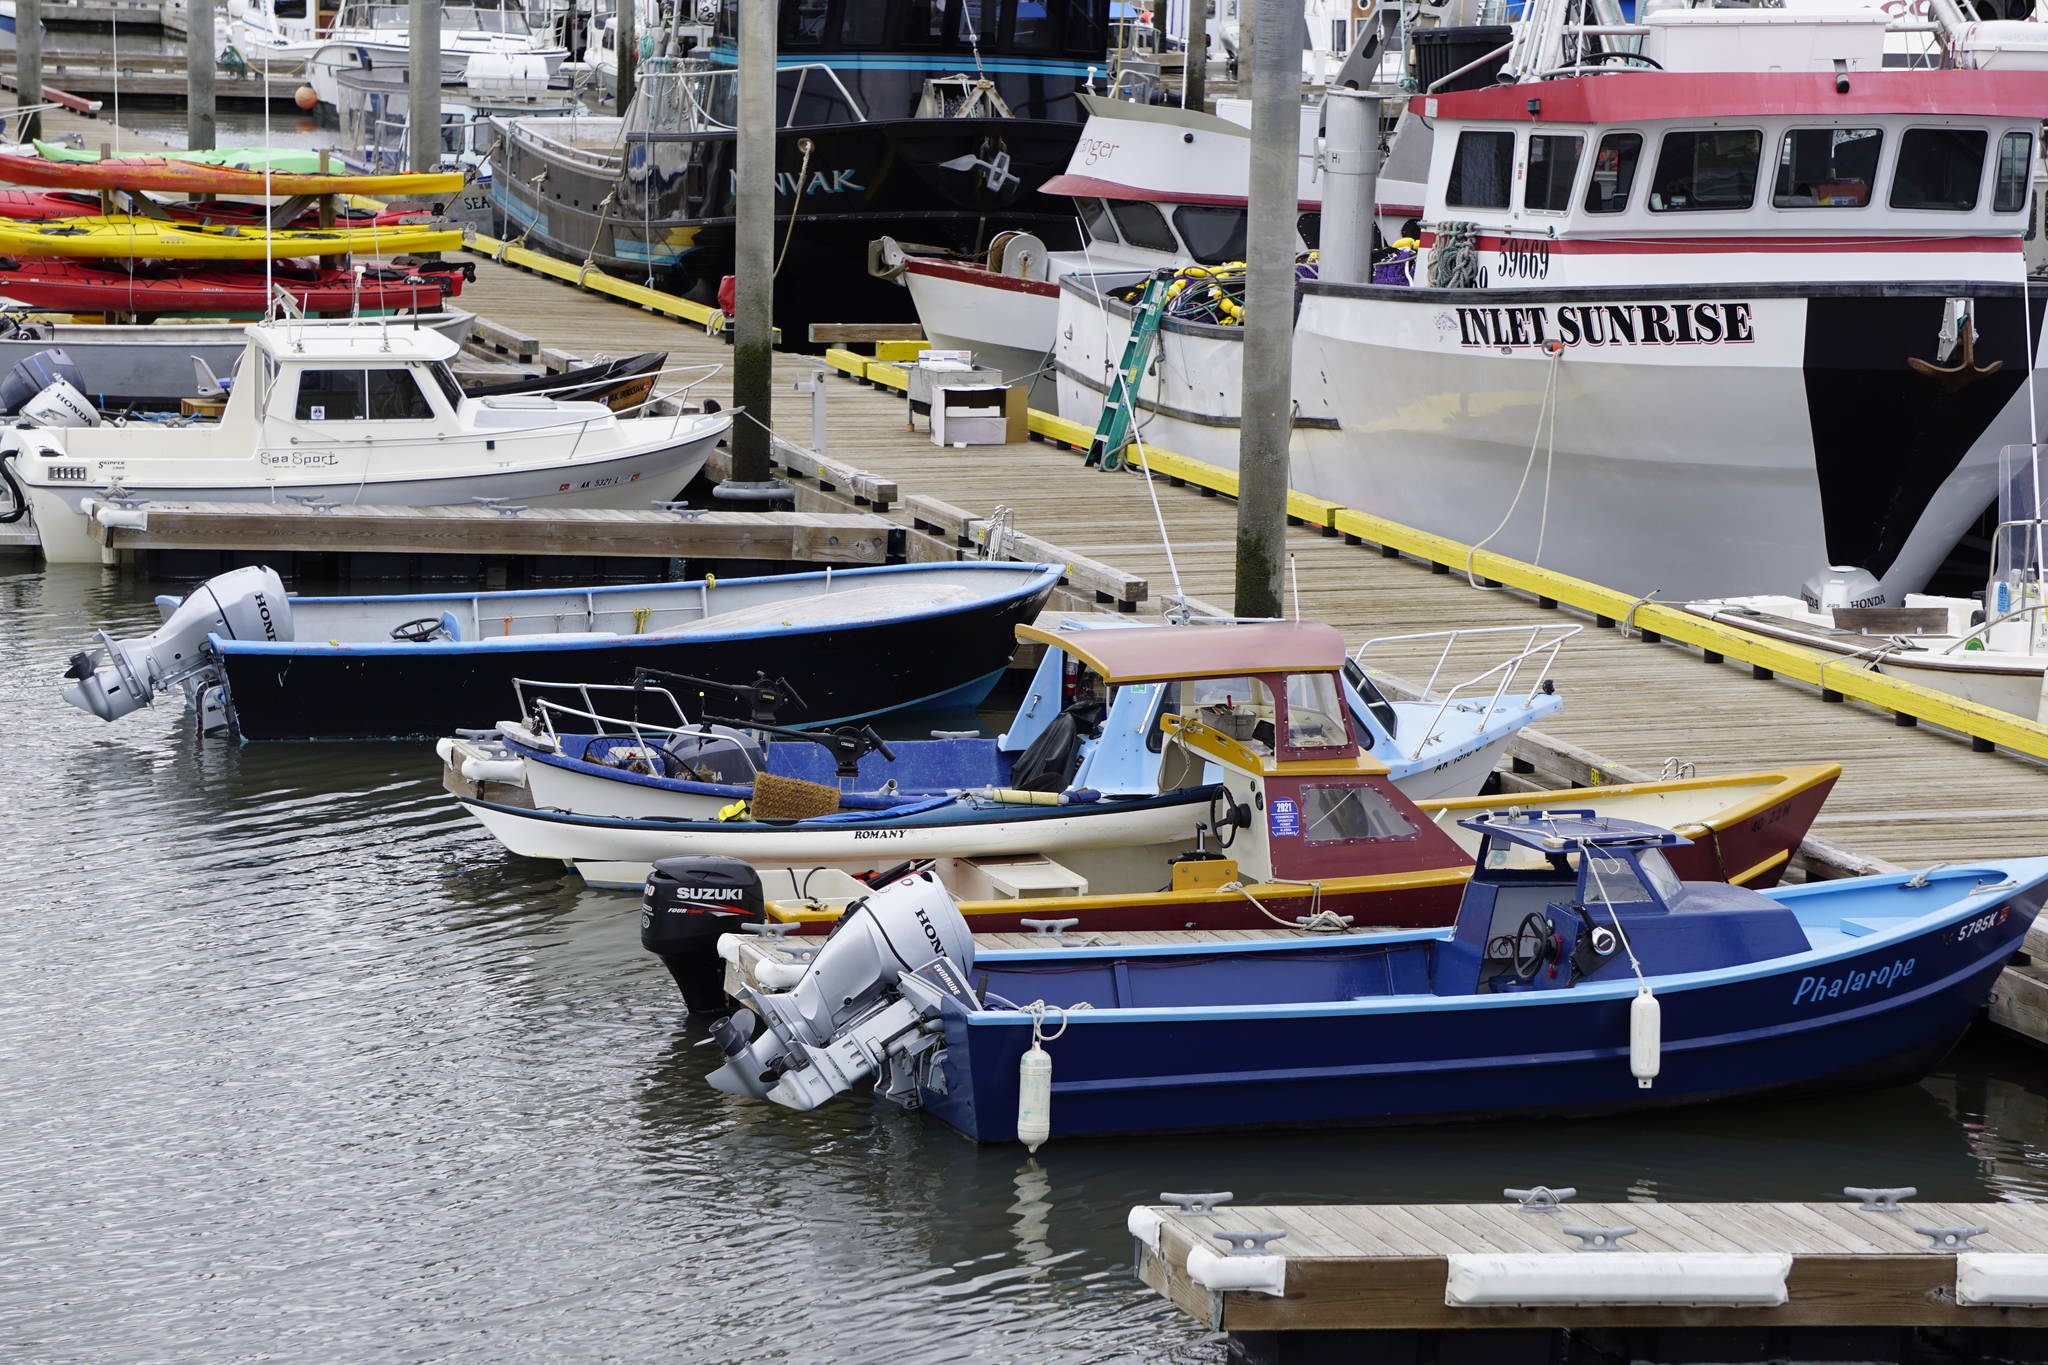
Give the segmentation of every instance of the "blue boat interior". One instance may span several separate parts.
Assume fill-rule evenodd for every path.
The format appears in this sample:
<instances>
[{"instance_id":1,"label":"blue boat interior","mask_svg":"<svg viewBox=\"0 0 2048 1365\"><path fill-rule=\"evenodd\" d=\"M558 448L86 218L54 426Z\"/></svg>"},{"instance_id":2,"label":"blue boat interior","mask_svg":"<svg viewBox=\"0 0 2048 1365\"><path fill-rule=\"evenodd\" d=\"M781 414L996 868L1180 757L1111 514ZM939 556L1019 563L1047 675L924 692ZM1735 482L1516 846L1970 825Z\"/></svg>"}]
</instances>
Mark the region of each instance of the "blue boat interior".
<instances>
[{"instance_id":1,"label":"blue boat interior","mask_svg":"<svg viewBox=\"0 0 2048 1365\"><path fill-rule=\"evenodd\" d=\"M750 742L696 745L684 743L654 744L635 734L572 735L559 735L560 757L538 755L563 767L662 789L737 800L750 796L755 771L842 788L840 804L846 810L891 810L906 814L904 807L970 789L1005 785L1014 756L1001 754L994 739L960 738L891 742L894 762L874 752L860 758L857 776L843 783L836 777L833 755L822 746L791 739L762 746Z\"/></svg>"},{"instance_id":2,"label":"blue boat interior","mask_svg":"<svg viewBox=\"0 0 2048 1365\"><path fill-rule=\"evenodd\" d=\"M1632 994L1639 970L1649 980L1797 969L1798 961L1865 949L1873 936L1901 935L1933 914L1963 912L1962 903L1984 893L2014 890L2008 867L1964 865L1924 874L1777 888L1767 894L1717 883L1680 883L1661 850L1687 840L1637 822L1566 813L1531 816L1488 816L1464 823L1484 836L1480 861L1451 929L1349 936L1341 939L1250 942L1229 948L1067 948L1056 952L996 951L977 954L971 981L990 1016L1038 999L1065 1009L1194 1011L1247 1006L1355 1006L1362 1001L1409 1009L1429 998L1521 995L1608 986L1607 994ZM2048 860L2038 860L2034 880L2048 879ZM1998 904L1985 894L1978 907Z\"/></svg>"}]
</instances>

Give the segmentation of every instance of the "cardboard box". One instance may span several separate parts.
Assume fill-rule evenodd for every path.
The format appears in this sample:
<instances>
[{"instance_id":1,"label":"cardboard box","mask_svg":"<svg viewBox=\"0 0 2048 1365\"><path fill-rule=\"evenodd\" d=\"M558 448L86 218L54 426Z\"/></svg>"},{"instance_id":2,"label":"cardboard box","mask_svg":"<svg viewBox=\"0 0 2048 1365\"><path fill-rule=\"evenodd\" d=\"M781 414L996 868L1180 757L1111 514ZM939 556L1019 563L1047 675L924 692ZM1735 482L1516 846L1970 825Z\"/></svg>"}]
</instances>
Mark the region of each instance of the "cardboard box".
<instances>
[{"instance_id":1,"label":"cardboard box","mask_svg":"<svg viewBox=\"0 0 2048 1365\"><path fill-rule=\"evenodd\" d=\"M933 388L931 406L932 438L934 445L1000 445L1008 443L1007 408L1011 389L998 385L946 385Z\"/></svg>"}]
</instances>

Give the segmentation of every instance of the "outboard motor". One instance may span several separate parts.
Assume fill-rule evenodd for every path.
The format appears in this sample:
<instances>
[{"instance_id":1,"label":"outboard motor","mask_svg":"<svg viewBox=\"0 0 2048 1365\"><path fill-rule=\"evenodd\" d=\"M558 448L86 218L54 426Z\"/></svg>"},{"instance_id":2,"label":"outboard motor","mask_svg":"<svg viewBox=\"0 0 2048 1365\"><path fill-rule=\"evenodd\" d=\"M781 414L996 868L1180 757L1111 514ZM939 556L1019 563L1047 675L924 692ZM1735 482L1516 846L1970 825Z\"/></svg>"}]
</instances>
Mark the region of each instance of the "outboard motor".
<instances>
[{"instance_id":1,"label":"outboard motor","mask_svg":"<svg viewBox=\"0 0 2048 1365\"><path fill-rule=\"evenodd\" d=\"M680 989L690 1013L722 1016L732 1008L723 988L723 964L716 947L719 935L738 931L742 923L766 921L765 898L759 874L743 860L718 856L673 857L656 862L645 884L641 906L641 943L644 950L659 956Z\"/></svg>"},{"instance_id":2,"label":"outboard motor","mask_svg":"<svg viewBox=\"0 0 2048 1365\"><path fill-rule=\"evenodd\" d=\"M1888 605L1887 596L1874 576L1862 568L1853 566L1831 566L1802 584L1800 597L1810 610L1829 611L1839 607L1862 608Z\"/></svg>"},{"instance_id":3,"label":"outboard motor","mask_svg":"<svg viewBox=\"0 0 2048 1365\"><path fill-rule=\"evenodd\" d=\"M69 428L96 427L101 425L101 415L88 398L71 384L58 379L24 404L18 415L30 425L42 428Z\"/></svg>"},{"instance_id":4,"label":"outboard motor","mask_svg":"<svg viewBox=\"0 0 2048 1365\"><path fill-rule=\"evenodd\" d=\"M219 682L206 640L213 634L236 640L283 641L293 640L290 604L278 574L268 567L250 565L205 581L172 610L156 633L134 641L115 641L103 631L95 632L103 647L75 655L65 676L75 681L62 691L66 702L111 721L151 703L156 693L182 683Z\"/></svg>"},{"instance_id":5,"label":"outboard motor","mask_svg":"<svg viewBox=\"0 0 2048 1365\"><path fill-rule=\"evenodd\" d=\"M77 366L62 348L53 348L33 353L18 362L0 380L0 413L11 416L22 412L29 402L58 382L65 384L82 397L86 386Z\"/></svg>"},{"instance_id":6,"label":"outboard motor","mask_svg":"<svg viewBox=\"0 0 2048 1365\"><path fill-rule=\"evenodd\" d=\"M745 1007L713 1027L728 1061L708 1079L726 1093L769 1099L794 1109L810 1110L872 1074L878 1093L914 1106L919 1082L911 1064L941 1044L935 1023L946 996L976 1007L967 979L974 957L972 933L946 889L929 870L913 873L852 904L802 975L786 993L743 987L738 996ZM765 1027L751 1038L757 1015Z\"/></svg>"}]
</instances>

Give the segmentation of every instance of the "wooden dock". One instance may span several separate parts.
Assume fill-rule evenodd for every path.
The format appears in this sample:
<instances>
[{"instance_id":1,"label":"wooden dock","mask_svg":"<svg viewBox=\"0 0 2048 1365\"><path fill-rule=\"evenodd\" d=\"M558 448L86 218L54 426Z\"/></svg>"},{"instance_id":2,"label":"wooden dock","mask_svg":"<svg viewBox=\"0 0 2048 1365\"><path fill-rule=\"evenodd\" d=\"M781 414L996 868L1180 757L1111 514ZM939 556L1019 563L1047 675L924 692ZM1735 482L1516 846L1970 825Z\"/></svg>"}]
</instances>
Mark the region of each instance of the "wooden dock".
<instances>
[{"instance_id":1,"label":"wooden dock","mask_svg":"<svg viewBox=\"0 0 2048 1365\"><path fill-rule=\"evenodd\" d=\"M42 71L45 86L82 96L112 97L117 81L122 98L186 99L190 89L188 65L183 56L150 53L122 54L117 58L105 53L68 56L46 50ZM223 69L217 73L216 98L221 104L271 102L289 108L304 79L296 68L265 73L255 69L240 72ZM0 73L0 88L15 92L17 74L11 62ZM123 131L123 143L138 141L138 135Z\"/></svg>"},{"instance_id":2,"label":"wooden dock","mask_svg":"<svg viewBox=\"0 0 2048 1365\"><path fill-rule=\"evenodd\" d=\"M1960 1204L1905 1202L1886 1212L1859 1202L1689 1204L1572 1202L1533 1209L1516 1204L1201 1207L1201 1196L1163 1196L1188 1202L1139 1207L1130 1213L1139 1275L1146 1285L1213 1330L1237 1333L1627 1327L1829 1327L2048 1328L2048 1206L2022 1203ZM1611 1238L1611 1250L1586 1247Z\"/></svg>"},{"instance_id":3,"label":"wooden dock","mask_svg":"<svg viewBox=\"0 0 2048 1365\"><path fill-rule=\"evenodd\" d=\"M116 558L154 551L206 550L249 553L448 554L471 556L583 556L771 560L840 565L902 562L905 528L877 514L850 512L734 512L488 507L305 506L299 503L150 503L91 518L91 533L107 553Z\"/></svg>"}]
</instances>

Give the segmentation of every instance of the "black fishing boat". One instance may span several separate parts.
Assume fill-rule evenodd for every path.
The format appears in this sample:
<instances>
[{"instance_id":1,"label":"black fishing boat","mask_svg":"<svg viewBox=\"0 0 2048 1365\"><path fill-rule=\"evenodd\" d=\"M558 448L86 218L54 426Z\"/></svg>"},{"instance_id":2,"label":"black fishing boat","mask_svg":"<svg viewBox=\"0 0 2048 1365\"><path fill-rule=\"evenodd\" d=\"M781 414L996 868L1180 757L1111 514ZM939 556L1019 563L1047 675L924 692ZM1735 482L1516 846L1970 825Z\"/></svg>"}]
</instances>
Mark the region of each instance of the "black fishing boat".
<instances>
[{"instance_id":1,"label":"black fishing boat","mask_svg":"<svg viewBox=\"0 0 2048 1365\"><path fill-rule=\"evenodd\" d=\"M980 253L1001 231L1026 230L1057 248L1077 244L1072 203L1038 193L1038 185L1067 166L1086 114L1076 95L1105 69L1109 0L783 0L778 50L776 323L797 340L810 320L871 321L910 317L906 293L868 274L868 245L883 234L961 253ZM733 263L737 0L721 0L711 45L687 58L648 61L624 118L509 121L498 148L491 194L509 234L541 249L710 302Z\"/></svg>"}]
</instances>

